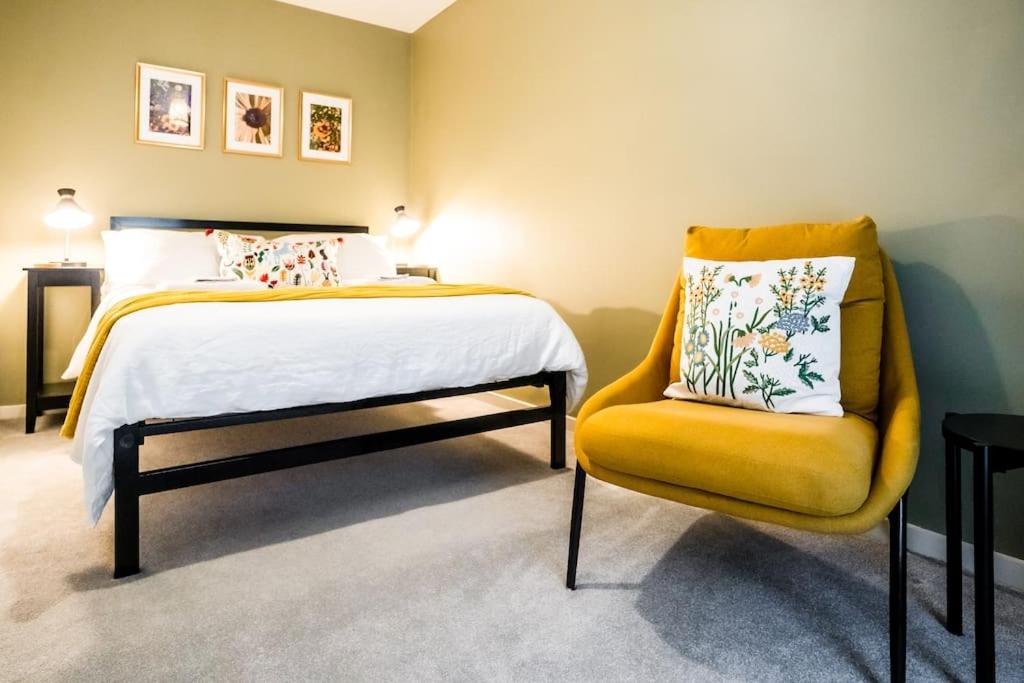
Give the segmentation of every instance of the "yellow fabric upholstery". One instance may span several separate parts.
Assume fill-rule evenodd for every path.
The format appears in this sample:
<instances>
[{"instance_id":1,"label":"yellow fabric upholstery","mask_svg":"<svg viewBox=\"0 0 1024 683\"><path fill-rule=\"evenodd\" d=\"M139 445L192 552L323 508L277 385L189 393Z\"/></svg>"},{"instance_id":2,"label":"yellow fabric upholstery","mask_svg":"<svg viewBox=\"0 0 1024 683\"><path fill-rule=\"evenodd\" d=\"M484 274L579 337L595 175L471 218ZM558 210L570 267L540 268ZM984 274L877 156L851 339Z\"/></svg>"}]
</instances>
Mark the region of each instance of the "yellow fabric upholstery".
<instances>
[{"instance_id":1,"label":"yellow fabric upholstery","mask_svg":"<svg viewBox=\"0 0 1024 683\"><path fill-rule=\"evenodd\" d=\"M660 401L612 406L590 417L579 441L591 463L618 472L788 510L822 516L835 516L853 512L864 503L870 488L877 437L875 424L858 416L827 417L742 410L732 407L668 399Z\"/></svg>"},{"instance_id":2,"label":"yellow fabric upholstery","mask_svg":"<svg viewBox=\"0 0 1024 683\"><path fill-rule=\"evenodd\" d=\"M885 293L876 227L872 219L866 216L848 222L829 224L797 224L758 228L714 228L695 226L688 229L685 244L685 256L719 261L753 261L830 256L852 256L856 258L855 268L840 308L841 359L840 380L843 410L875 420L879 391L879 374L882 340L882 322ZM683 324L681 308L678 314L673 352L671 356L671 377L673 382L679 380L679 353Z\"/></svg>"},{"instance_id":3,"label":"yellow fabric upholstery","mask_svg":"<svg viewBox=\"0 0 1024 683\"><path fill-rule=\"evenodd\" d=\"M608 456L613 447L603 442L608 423L595 418L604 410L623 405L662 402L673 354L673 342L681 295L677 279L649 353L637 368L588 399L577 416L575 443L578 461L588 474L617 485L651 495L744 518L819 532L859 533L874 527L887 516L907 489L916 469L919 447L919 400L903 310L892 266L884 253L879 253L885 301L881 326L881 363L877 413L877 438L871 441L874 450L868 454L874 464L866 499L854 510L828 514L811 512L812 508L838 510L842 505L823 506L820 500L804 498L802 510L750 500L750 483L742 483L751 472L733 470L737 480L727 490L720 478L716 486L727 493L702 489L693 478L688 486L623 470L623 460L637 454L637 442L618 442L616 468L612 470ZM788 416L715 406L736 413L735 420L784 419ZM847 506L860 495L858 480L838 483L853 490L833 494ZM791 436L795 452L804 442L802 436L795 433ZM835 420L827 417L807 416L808 420ZM734 466L721 461L724 469ZM591 459L591 448L598 455ZM678 458L690 457L679 452ZM821 453L822 458L835 457ZM857 419L852 415L841 419ZM787 472L775 476L790 476Z\"/></svg>"}]
</instances>

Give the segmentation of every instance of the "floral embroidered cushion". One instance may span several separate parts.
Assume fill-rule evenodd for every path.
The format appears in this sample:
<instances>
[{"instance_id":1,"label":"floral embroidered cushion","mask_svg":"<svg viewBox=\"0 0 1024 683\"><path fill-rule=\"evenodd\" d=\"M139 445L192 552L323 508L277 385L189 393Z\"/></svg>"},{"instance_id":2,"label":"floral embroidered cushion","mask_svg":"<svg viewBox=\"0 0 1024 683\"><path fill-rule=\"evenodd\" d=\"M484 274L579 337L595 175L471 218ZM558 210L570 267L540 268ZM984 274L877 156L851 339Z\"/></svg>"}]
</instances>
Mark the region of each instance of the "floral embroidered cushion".
<instances>
[{"instance_id":1,"label":"floral embroidered cushion","mask_svg":"<svg viewBox=\"0 0 1024 683\"><path fill-rule=\"evenodd\" d=\"M882 262L875 223L870 217L862 216L852 220L827 223L800 223L755 227L724 227L691 226L686 232L683 256L725 262L801 259L837 256L855 257L856 264L840 308L841 330L841 358L840 381L844 411L875 421L880 393L880 373L885 291L882 273ZM681 306L674 333L668 383L680 381L679 362L682 346L682 333L685 326L685 307ZM680 302L685 299L685 285L680 272L679 285Z\"/></svg>"},{"instance_id":2,"label":"floral embroidered cushion","mask_svg":"<svg viewBox=\"0 0 1024 683\"><path fill-rule=\"evenodd\" d=\"M313 287L339 286L340 280L337 265L337 254L340 238L303 241L267 239L259 236L238 234L222 230L206 231L215 238L220 259L220 273L222 277L235 277L240 280L250 280L265 283L269 288L294 286Z\"/></svg>"},{"instance_id":3,"label":"floral embroidered cushion","mask_svg":"<svg viewBox=\"0 0 1024 683\"><path fill-rule=\"evenodd\" d=\"M666 388L665 396L782 413L801 413L842 416L840 380L840 306L856 263L853 257L833 256L790 260L727 262L685 257L683 265L685 311L680 358L680 380Z\"/></svg>"}]
</instances>

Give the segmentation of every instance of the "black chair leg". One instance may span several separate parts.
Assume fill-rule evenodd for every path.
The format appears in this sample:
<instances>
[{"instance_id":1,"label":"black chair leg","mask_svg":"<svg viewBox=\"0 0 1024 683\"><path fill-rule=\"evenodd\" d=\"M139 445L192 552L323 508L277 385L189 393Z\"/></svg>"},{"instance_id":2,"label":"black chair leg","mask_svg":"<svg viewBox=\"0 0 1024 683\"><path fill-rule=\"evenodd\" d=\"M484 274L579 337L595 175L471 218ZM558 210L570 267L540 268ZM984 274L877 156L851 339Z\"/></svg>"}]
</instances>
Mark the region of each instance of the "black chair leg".
<instances>
[{"instance_id":1,"label":"black chair leg","mask_svg":"<svg viewBox=\"0 0 1024 683\"><path fill-rule=\"evenodd\" d=\"M576 467L570 529L570 533L566 585L571 591L576 589L576 576L581 530L586 480L586 473L578 462Z\"/></svg>"},{"instance_id":2,"label":"black chair leg","mask_svg":"<svg viewBox=\"0 0 1024 683\"><path fill-rule=\"evenodd\" d=\"M890 678L893 683L904 683L906 678L907 584L907 520L906 516L907 496L905 493L896 506L889 515L890 539L890 584L889 588L890 640Z\"/></svg>"},{"instance_id":3,"label":"black chair leg","mask_svg":"<svg viewBox=\"0 0 1024 683\"><path fill-rule=\"evenodd\" d=\"M960 448L951 441L946 442L946 534L947 556L946 576L947 606L946 628L952 634L963 635L962 621L962 532L961 509L961 457Z\"/></svg>"}]
</instances>

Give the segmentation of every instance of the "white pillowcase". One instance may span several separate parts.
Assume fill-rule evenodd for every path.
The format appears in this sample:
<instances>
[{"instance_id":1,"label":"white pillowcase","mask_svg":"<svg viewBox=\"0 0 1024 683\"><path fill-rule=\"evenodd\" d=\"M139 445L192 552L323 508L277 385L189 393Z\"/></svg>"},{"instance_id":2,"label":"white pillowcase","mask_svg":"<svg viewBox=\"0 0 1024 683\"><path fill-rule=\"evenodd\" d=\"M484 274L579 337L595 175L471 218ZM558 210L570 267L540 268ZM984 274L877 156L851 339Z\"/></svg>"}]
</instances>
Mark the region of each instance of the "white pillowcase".
<instances>
[{"instance_id":1,"label":"white pillowcase","mask_svg":"<svg viewBox=\"0 0 1024 683\"><path fill-rule=\"evenodd\" d=\"M299 233L282 236L281 241L303 241L341 238L337 256L338 270L344 280L355 279L374 279L382 277L395 276L397 272L394 258L386 249L386 236L379 236L360 233Z\"/></svg>"},{"instance_id":2,"label":"white pillowcase","mask_svg":"<svg viewBox=\"0 0 1024 683\"><path fill-rule=\"evenodd\" d=\"M854 257L824 257L786 260L735 262L712 261L687 257L684 261L685 305L680 357L680 381L666 388L666 397L710 402L773 412L842 416L840 380L840 306L855 265Z\"/></svg>"},{"instance_id":3,"label":"white pillowcase","mask_svg":"<svg viewBox=\"0 0 1024 683\"><path fill-rule=\"evenodd\" d=\"M152 229L124 229L102 232L105 251L105 275L104 290L126 285L152 285L164 281L180 281L219 277L219 259L215 240L207 238L202 231L187 231Z\"/></svg>"},{"instance_id":4,"label":"white pillowcase","mask_svg":"<svg viewBox=\"0 0 1024 683\"><path fill-rule=\"evenodd\" d=\"M181 282L220 277L220 261L216 240L200 231L131 228L102 232L105 249L105 270L104 293L115 287L130 285L152 286L162 282ZM302 241L342 238L337 258L339 271L344 279L375 279L396 275L397 271L394 259L385 247L387 237L356 233L296 233L277 239L291 241Z\"/></svg>"}]
</instances>

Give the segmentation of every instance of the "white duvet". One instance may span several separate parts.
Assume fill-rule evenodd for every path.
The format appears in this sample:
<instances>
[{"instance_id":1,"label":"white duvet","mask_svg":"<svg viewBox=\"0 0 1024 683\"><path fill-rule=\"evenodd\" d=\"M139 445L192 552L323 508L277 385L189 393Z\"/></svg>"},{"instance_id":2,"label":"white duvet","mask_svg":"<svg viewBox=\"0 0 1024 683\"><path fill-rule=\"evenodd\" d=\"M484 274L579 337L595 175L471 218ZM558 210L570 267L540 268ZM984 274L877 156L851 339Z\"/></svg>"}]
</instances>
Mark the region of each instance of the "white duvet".
<instances>
[{"instance_id":1,"label":"white duvet","mask_svg":"<svg viewBox=\"0 0 1024 683\"><path fill-rule=\"evenodd\" d=\"M573 408L586 387L587 373L582 351L572 332L550 305L538 299L517 295L479 295L430 298L342 299L269 302L179 304L143 310L122 318L113 328L99 358L87 391L72 448L72 458L83 466L86 507L95 524L112 492L112 436L115 428L145 419L190 417L263 410L474 385L549 371L568 371L567 401ZM147 291L134 287L107 293L65 376L78 375L99 316L116 301ZM411 278L398 283L418 283Z\"/></svg>"}]
</instances>

